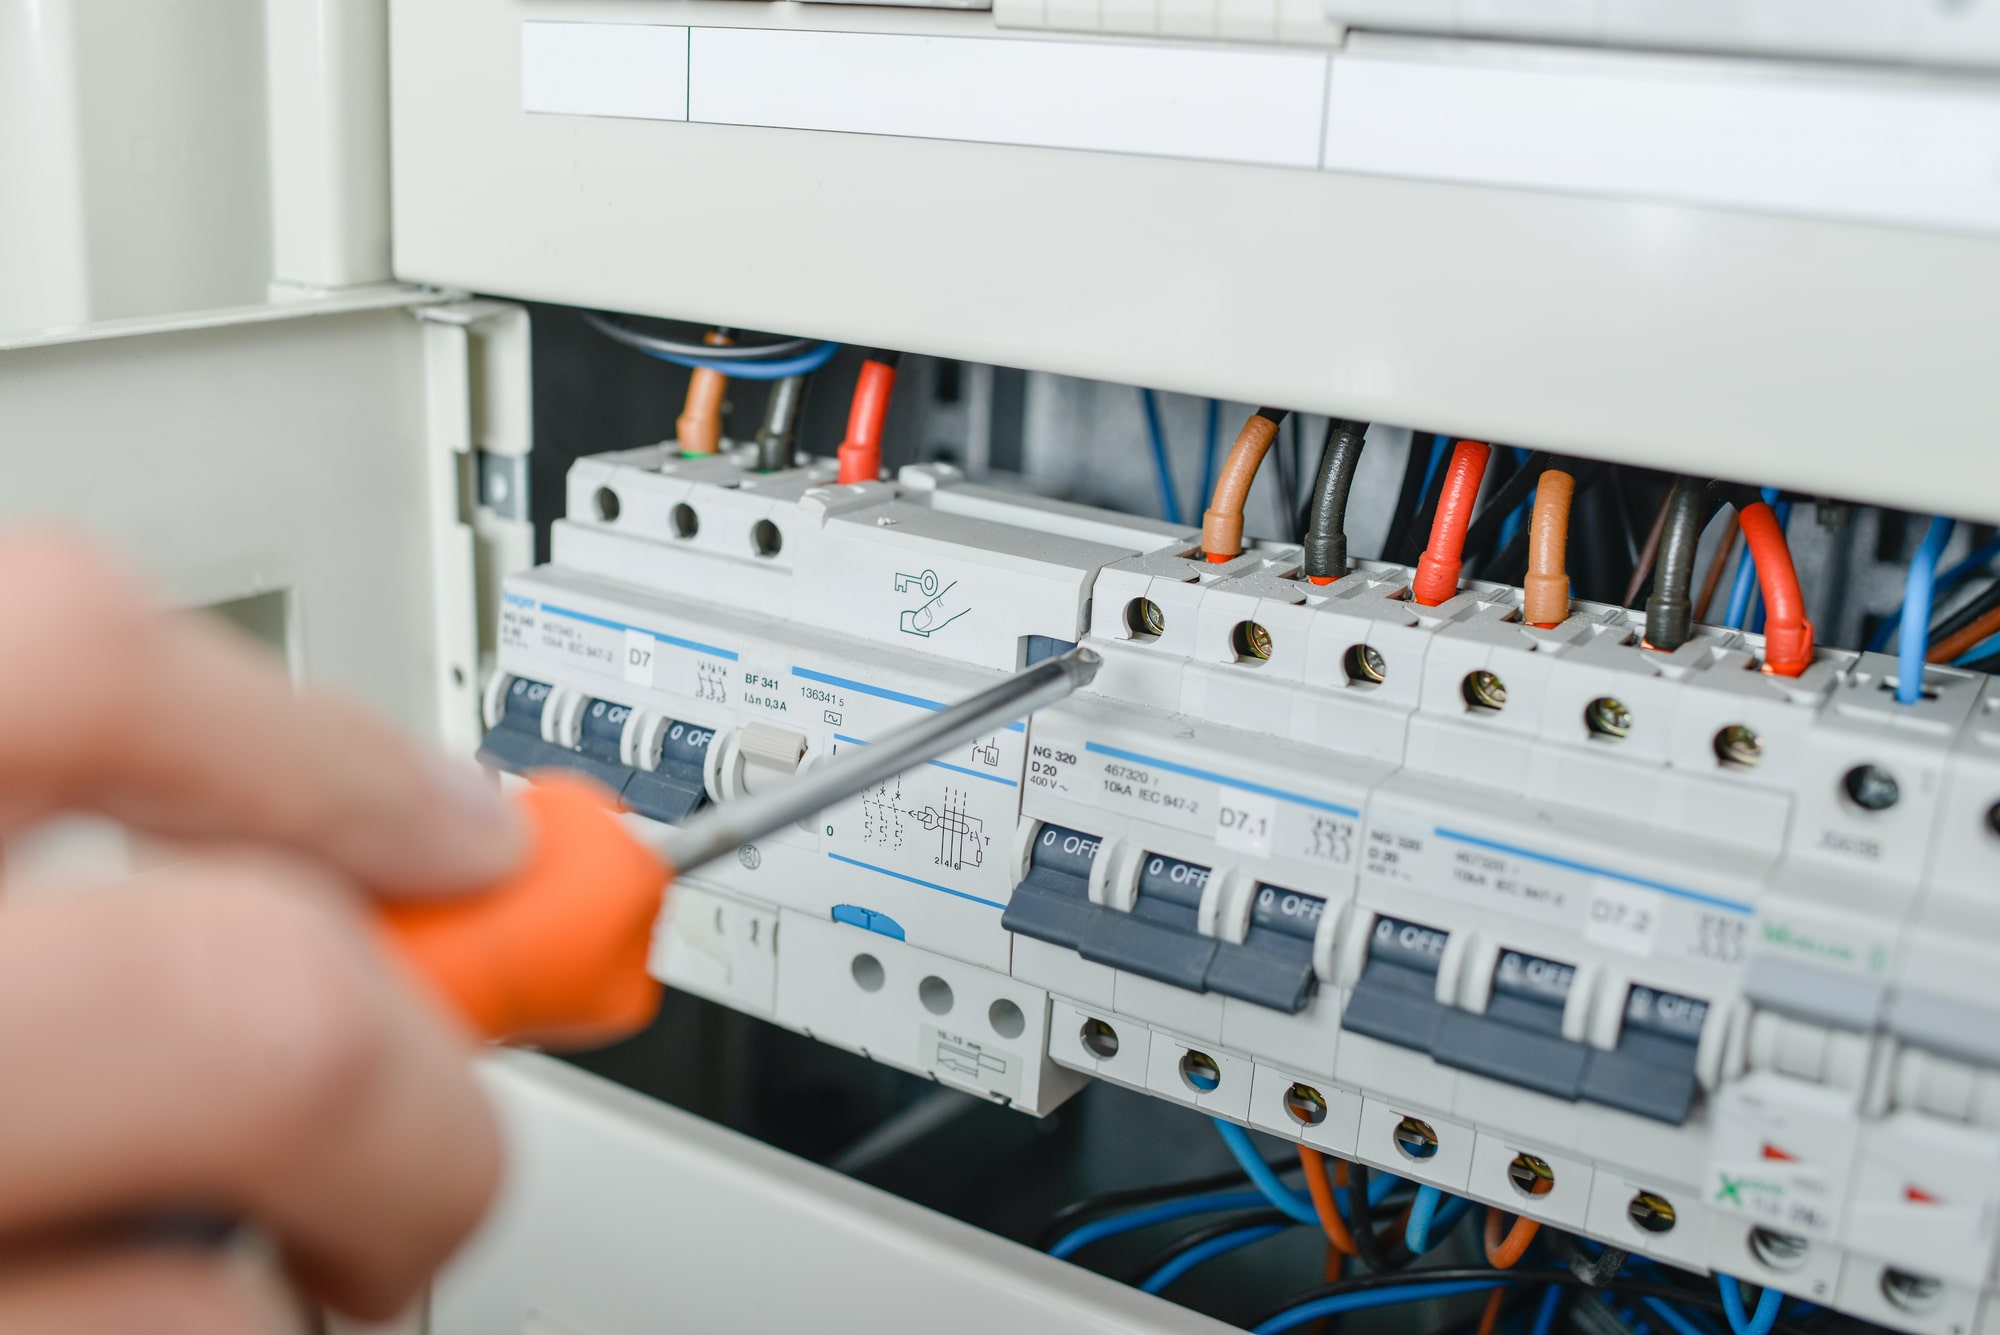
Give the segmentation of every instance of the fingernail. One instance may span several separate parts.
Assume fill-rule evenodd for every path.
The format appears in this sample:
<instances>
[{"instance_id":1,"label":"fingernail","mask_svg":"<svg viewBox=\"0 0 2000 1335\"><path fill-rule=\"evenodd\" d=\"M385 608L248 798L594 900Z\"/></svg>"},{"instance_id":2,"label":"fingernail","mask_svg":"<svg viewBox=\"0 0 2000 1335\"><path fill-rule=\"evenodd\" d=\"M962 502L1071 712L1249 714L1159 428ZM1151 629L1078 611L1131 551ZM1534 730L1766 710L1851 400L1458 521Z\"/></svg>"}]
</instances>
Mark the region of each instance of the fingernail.
<instances>
[{"instance_id":1,"label":"fingernail","mask_svg":"<svg viewBox=\"0 0 2000 1335\"><path fill-rule=\"evenodd\" d=\"M430 762L433 785L457 820L434 830L434 845L447 878L490 879L513 869L525 848L526 830L513 804L504 796L494 775L481 766L439 756Z\"/></svg>"}]
</instances>

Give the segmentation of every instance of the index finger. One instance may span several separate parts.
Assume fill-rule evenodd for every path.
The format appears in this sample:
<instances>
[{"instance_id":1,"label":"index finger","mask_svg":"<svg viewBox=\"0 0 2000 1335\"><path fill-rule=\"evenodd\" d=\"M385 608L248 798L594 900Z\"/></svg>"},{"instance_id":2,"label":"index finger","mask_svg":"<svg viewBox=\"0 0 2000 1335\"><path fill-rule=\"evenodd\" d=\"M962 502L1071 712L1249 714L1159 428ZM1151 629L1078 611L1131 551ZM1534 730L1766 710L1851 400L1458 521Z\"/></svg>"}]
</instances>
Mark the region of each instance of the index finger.
<instances>
[{"instance_id":1,"label":"index finger","mask_svg":"<svg viewBox=\"0 0 2000 1335\"><path fill-rule=\"evenodd\" d=\"M523 836L496 789L471 764L453 765L415 745L371 714L338 698L295 689L279 667L219 623L201 616L160 614L132 579L79 540L41 532L0 540L0 772L0 837L31 820L69 808L93 810L153 832L179 837L249 839L290 847L331 864L373 888L420 890L481 883L506 874L521 856Z\"/></svg>"}]
</instances>

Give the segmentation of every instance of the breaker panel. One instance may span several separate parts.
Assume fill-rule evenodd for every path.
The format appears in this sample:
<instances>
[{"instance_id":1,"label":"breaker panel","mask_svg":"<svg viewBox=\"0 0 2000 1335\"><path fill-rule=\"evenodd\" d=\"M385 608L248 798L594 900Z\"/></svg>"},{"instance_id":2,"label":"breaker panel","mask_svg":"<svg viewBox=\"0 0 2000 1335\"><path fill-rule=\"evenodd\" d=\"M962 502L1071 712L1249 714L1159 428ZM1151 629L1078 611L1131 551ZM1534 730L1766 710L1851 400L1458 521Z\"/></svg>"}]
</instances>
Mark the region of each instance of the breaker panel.
<instances>
[{"instance_id":1,"label":"breaker panel","mask_svg":"<svg viewBox=\"0 0 2000 1335\"><path fill-rule=\"evenodd\" d=\"M838 485L830 462L759 473L745 451L684 459L670 445L587 458L572 467L549 563L507 580L483 755L506 770L580 768L620 792L633 820L670 822L797 774L1041 657L1087 642L1105 661L1092 688L678 884L660 927L653 967L668 984L1035 1115L1048 1112L1094 1076L1683 1267L1732 1274L1911 1332L1962 1335L1977 1328L1992 1279L2000 1208L2000 1019L1985 981L2000 952L2000 693L1982 673L1934 667L1914 705L1896 702L1894 658L1821 648L1795 677L1763 672L1760 636L1702 625L1670 654L1645 647L1638 613L1580 602L1556 625L1528 624L1520 588L1472 581L1433 606L1412 599L1409 569L1369 561L1331 583L1302 579L1299 547L1253 543L1224 563L1206 559L1194 529L974 486L947 465L905 466L892 481Z\"/></svg>"}]
</instances>

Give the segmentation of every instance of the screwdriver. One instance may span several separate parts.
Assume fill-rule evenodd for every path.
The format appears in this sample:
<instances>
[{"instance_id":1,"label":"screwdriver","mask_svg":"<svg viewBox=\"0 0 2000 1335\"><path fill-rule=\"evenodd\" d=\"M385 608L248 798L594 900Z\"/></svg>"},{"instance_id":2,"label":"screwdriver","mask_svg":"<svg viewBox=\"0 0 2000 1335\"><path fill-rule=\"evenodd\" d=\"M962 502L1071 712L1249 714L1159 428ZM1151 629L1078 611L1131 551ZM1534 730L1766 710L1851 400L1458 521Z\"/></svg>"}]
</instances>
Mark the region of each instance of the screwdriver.
<instances>
[{"instance_id":1,"label":"screwdriver","mask_svg":"<svg viewBox=\"0 0 2000 1335\"><path fill-rule=\"evenodd\" d=\"M609 791L579 776L545 773L518 799L532 839L525 865L505 882L465 898L389 904L379 911L385 943L455 1012L487 1040L585 1042L607 1039L645 1026L656 1010L661 989L646 969L654 924L670 881L812 816L883 781L1068 696L1094 679L1102 660L1094 651L1078 646L866 746L856 747L771 789L698 813L676 829L646 834L622 821Z\"/></svg>"}]
</instances>

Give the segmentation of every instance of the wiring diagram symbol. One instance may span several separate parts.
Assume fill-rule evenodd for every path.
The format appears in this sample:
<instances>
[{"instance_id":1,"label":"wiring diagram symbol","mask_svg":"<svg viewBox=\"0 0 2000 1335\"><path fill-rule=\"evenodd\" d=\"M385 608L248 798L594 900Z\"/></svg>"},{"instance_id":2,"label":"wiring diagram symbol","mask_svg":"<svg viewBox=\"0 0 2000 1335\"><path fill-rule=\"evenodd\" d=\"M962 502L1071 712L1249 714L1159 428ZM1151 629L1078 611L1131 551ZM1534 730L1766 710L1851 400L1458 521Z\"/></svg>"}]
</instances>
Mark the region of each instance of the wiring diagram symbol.
<instances>
[{"instance_id":1,"label":"wiring diagram symbol","mask_svg":"<svg viewBox=\"0 0 2000 1335\"><path fill-rule=\"evenodd\" d=\"M971 814L967 793L947 786L938 801L914 805L916 798L905 799L901 775L868 790L862 799L863 841L889 849L902 849L907 841L909 824L938 836L933 865L955 871L981 867L991 841L982 818Z\"/></svg>"}]
</instances>

